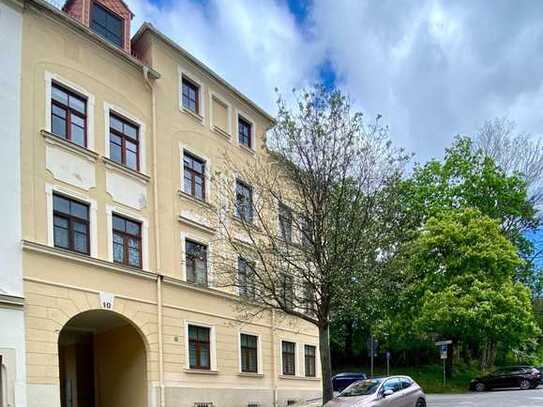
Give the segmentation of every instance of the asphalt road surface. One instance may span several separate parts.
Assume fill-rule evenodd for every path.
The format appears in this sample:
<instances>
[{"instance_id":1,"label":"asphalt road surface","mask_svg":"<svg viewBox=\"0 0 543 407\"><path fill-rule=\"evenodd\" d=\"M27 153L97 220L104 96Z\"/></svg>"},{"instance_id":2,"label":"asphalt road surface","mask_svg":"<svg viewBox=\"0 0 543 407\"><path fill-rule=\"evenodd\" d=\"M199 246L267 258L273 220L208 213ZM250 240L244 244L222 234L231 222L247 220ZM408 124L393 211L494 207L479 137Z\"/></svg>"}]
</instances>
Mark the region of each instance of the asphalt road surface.
<instances>
[{"instance_id":1,"label":"asphalt road surface","mask_svg":"<svg viewBox=\"0 0 543 407\"><path fill-rule=\"evenodd\" d=\"M481 393L474 393L455 395L427 395L428 407L530 407L543 407L543 385L538 388L539 389L522 391L520 390L499 390Z\"/></svg>"}]
</instances>

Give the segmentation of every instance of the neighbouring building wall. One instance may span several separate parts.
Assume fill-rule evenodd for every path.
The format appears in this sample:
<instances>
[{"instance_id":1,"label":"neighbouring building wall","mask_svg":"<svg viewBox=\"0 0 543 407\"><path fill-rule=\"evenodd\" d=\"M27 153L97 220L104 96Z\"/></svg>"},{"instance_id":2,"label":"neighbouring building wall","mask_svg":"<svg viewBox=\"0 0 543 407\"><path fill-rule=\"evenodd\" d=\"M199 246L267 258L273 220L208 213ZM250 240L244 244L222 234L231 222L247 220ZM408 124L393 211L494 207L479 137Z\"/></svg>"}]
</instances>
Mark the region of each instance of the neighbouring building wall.
<instances>
[{"instance_id":1,"label":"neighbouring building wall","mask_svg":"<svg viewBox=\"0 0 543 407\"><path fill-rule=\"evenodd\" d=\"M22 256L20 246L21 242L20 161L20 91L21 69L21 40L22 18L21 10L9 1L0 0L0 55L0 115L2 147L0 151L0 164L2 168L0 172L0 183L3 197L0 201L0 228L2 235L0 242L0 294L22 297Z\"/></svg>"},{"instance_id":2,"label":"neighbouring building wall","mask_svg":"<svg viewBox=\"0 0 543 407\"><path fill-rule=\"evenodd\" d=\"M0 0L0 94L0 137L2 144L0 151L0 186L3 192L0 201L0 228L2 235L0 242L0 356L2 373L6 376L1 394L4 399L2 405L21 407L26 406L25 338L24 333L22 263L21 240L21 220L20 145L20 93L21 71L22 17L22 10L19 3L6 0Z\"/></svg>"}]
</instances>

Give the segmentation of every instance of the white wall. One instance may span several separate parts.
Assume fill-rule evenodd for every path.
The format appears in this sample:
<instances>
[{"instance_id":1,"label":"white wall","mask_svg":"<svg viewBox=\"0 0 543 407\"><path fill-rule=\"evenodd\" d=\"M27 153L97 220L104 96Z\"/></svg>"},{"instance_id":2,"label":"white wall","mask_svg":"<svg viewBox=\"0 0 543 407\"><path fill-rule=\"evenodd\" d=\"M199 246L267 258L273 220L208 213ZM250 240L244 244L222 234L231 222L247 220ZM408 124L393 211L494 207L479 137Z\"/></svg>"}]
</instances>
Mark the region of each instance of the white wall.
<instances>
[{"instance_id":1,"label":"white wall","mask_svg":"<svg viewBox=\"0 0 543 407\"><path fill-rule=\"evenodd\" d=\"M20 138L20 102L21 80L22 11L16 3L9 0L0 0L0 138L2 145L0 153L0 227L3 236L0 240L0 295L23 297L23 288L21 236ZM7 305L0 303L0 351L8 376L9 382L6 391L8 406L26 407L26 388L24 314L21 307Z\"/></svg>"},{"instance_id":2,"label":"white wall","mask_svg":"<svg viewBox=\"0 0 543 407\"><path fill-rule=\"evenodd\" d=\"M6 391L8 406L22 407L26 407L26 374L24 324L24 317L23 310L4 308L0 307L0 352L3 356L3 364L6 365L8 373L8 385ZM8 326L10 329L3 329ZM0 8L2 3L0 2Z\"/></svg>"},{"instance_id":3,"label":"white wall","mask_svg":"<svg viewBox=\"0 0 543 407\"><path fill-rule=\"evenodd\" d=\"M0 202L0 229L3 235L0 241L0 294L23 297L22 276L21 224L20 149L20 102L22 15L20 10L8 0L0 0L0 138L2 145L0 151L0 184L2 195Z\"/></svg>"}]
</instances>

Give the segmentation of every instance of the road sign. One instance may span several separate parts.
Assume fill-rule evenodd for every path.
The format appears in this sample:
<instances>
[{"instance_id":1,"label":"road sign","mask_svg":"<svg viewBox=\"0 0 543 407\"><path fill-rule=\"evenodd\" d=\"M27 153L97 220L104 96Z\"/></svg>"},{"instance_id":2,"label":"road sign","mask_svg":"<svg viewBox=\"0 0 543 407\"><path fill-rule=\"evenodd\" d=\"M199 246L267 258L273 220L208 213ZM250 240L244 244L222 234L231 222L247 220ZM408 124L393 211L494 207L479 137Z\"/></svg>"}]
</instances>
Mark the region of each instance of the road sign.
<instances>
[{"instance_id":1,"label":"road sign","mask_svg":"<svg viewBox=\"0 0 543 407\"><path fill-rule=\"evenodd\" d=\"M389 360L391 359L391 353L387 351L386 354L386 359Z\"/></svg>"},{"instance_id":2,"label":"road sign","mask_svg":"<svg viewBox=\"0 0 543 407\"><path fill-rule=\"evenodd\" d=\"M445 386L446 382L446 361L448 357L448 345L452 345L453 341L451 340L442 340L444 341L439 341L435 342L435 345L439 347L440 355L441 358L443 362L443 383Z\"/></svg>"},{"instance_id":3,"label":"road sign","mask_svg":"<svg viewBox=\"0 0 543 407\"><path fill-rule=\"evenodd\" d=\"M441 359L447 359L448 355L448 344L442 344L444 345L440 345L440 351Z\"/></svg>"},{"instance_id":4,"label":"road sign","mask_svg":"<svg viewBox=\"0 0 543 407\"><path fill-rule=\"evenodd\" d=\"M378 356L378 352L379 344L378 340L371 336L368 340L367 344L368 348L368 357L376 357ZM372 351L373 349L373 353Z\"/></svg>"}]
</instances>

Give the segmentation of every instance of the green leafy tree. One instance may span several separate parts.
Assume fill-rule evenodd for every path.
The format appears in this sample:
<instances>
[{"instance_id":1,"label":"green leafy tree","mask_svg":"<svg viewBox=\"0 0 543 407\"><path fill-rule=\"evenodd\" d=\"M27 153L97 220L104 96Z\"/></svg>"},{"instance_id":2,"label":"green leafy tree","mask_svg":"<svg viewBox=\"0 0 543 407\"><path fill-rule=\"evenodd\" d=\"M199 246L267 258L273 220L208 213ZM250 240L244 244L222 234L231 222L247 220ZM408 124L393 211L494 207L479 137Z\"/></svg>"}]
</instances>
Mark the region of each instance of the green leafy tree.
<instances>
[{"instance_id":1,"label":"green leafy tree","mask_svg":"<svg viewBox=\"0 0 543 407\"><path fill-rule=\"evenodd\" d=\"M467 341L478 345L482 369L494 364L498 343L510 348L518 347L539 334L532 307L530 292L523 284L514 281L515 271L522 262L513 245L503 233L498 222L475 209L446 210L429 219L419 236L410 247L412 269L414 274L420 276L420 283L414 285L411 292L415 307L413 325L418 331L458 341Z\"/></svg>"},{"instance_id":2,"label":"green leafy tree","mask_svg":"<svg viewBox=\"0 0 543 407\"><path fill-rule=\"evenodd\" d=\"M447 150L443 161L432 160L423 165L416 165L412 177L405 182L406 210L422 224L431 217L441 212L453 209L474 208L499 223L500 228L517 249L517 253L525 260L533 255L533 248L525 233L538 227L539 223L533 203L528 197L527 183L523 176L515 174L507 174L491 157L479 150L474 149L471 139L464 137L458 137L453 145ZM534 284L532 262L519 262L515 268L516 279L530 286Z\"/></svg>"}]
</instances>

